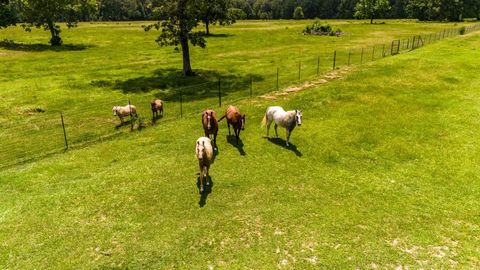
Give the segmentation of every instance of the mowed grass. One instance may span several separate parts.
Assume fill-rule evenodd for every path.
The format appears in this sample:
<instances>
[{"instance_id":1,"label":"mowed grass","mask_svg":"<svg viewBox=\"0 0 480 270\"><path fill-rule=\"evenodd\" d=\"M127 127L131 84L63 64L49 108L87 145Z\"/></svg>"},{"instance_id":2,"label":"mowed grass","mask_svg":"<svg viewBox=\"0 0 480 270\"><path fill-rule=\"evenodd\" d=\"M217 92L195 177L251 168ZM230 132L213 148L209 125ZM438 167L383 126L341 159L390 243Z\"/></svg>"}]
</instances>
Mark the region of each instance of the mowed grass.
<instances>
[{"instance_id":1,"label":"mowed grass","mask_svg":"<svg viewBox=\"0 0 480 270\"><path fill-rule=\"evenodd\" d=\"M389 45L393 39L400 39L404 41L414 35L432 33L465 25L448 23L420 23L410 20L390 20L383 24L370 25L367 21L352 21L330 20L330 24L343 30L346 34L340 37L305 36L301 34L302 29L313 21L241 21L229 27L212 27L213 36L207 38L208 45L206 49L192 47L192 64L199 76L185 79L180 76L181 54L174 52L173 47L161 48L154 41L159 31L144 32L141 26L150 22L94 23L80 23L78 28L70 29L63 28L62 37L66 46L52 50L48 45L48 32L37 30L26 34L20 26L0 30L0 38L14 41L0 43L0 124L2 128L0 136L3 146L0 152L0 166L13 163L64 148L63 133L60 122L60 111L64 114L70 146L80 145L127 130L128 127L114 129L119 120L112 117L111 108L116 105L126 105L128 101L137 106L144 121L149 122L149 101L156 96L166 101L166 120L178 119L180 115L180 99L184 100L183 113L193 116L205 108L217 106L218 82L220 78L223 104L251 95L256 96L277 89L277 67L279 74L279 89L316 77L317 63L321 64L318 72L323 73L332 69L333 51L337 49L337 66L347 66L347 54L351 50L351 63L356 65L380 58L383 48L381 44ZM362 58L360 52L363 47L365 54ZM379 44L373 52L373 44Z\"/></svg>"},{"instance_id":2,"label":"mowed grass","mask_svg":"<svg viewBox=\"0 0 480 270\"><path fill-rule=\"evenodd\" d=\"M237 104L247 115L246 130L242 134L243 147L241 151L227 141L225 123L220 124L219 153L211 167L212 191L202 203L196 184L197 163L194 156L194 141L203 134L199 117L189 117L176 121L167 121L142 131L128 134L116 139L0 172L0 266L9 269L63 269L67 268L110 269L245 269L345 269L444 268L475 269L480 267L479 136L480 80L478 73L480 35L470 35L443 41L411 52L356 68L345 77L316 88L273 100L256 98L241 101ZM291 140L293 148L284 148L282 140L270 141L262 138L266 131L259 124L268 105L281 105L288 109L297 108L304 110L303 126L294 130Z\"/></svg>"}]
</instances>

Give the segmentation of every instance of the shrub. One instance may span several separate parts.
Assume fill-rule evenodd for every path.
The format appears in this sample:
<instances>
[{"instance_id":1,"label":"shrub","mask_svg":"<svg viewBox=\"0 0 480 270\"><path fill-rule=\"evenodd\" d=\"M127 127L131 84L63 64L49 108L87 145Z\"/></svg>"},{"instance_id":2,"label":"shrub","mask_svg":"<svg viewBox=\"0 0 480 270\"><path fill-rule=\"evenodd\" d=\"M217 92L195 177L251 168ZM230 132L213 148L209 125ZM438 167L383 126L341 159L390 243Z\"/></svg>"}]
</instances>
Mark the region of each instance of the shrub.
<instances>
[{"instance_id":1,"label":"shrub","mask_svg":"<svg viewBox=\"0 0 480 270\"><path fill-rule=\"evenodd\" d=\"M466 28L465 27L461 27L459 30L459 34L462 35L464 35L466 31Z\"/></svg>"},{"instance_id":2,"label":"shrub","mask_svg":"<svg viewBox=\"0 0 480 270\"><path fill-rule=\"evenodd\" d=\"M342 31L338 28L334 31L332 27L328 24L322 24L319 20L315 20L313 24L312 25L308 25L304 28L303 33L305 34L324 35L333 36L337 36L341 35Z\"/></svg>"}]
</instances>

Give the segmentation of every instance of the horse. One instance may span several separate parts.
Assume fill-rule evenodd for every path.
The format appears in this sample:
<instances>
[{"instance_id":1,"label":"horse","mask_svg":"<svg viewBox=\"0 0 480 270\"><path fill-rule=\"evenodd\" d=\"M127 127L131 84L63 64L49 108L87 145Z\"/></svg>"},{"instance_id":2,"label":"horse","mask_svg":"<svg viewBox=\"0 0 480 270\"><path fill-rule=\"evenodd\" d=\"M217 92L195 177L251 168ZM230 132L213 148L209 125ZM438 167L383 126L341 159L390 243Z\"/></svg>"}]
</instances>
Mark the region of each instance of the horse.
<instances>
[{"instance_id":1,"label":"horse","mask_svg":"<svg viewBox=\"0 0 480 270\"><path fill-rule=\"evenodd\" d=\"M242 115L237 107L230 105L227 109L225 115L220 118L219 121L223 120L225 118L227 119L227 123L229 134L230 136L231 134L230 125L234 126L233 127L236 138L236 142L238 146L240 131L244 130L245 124L245 114Z\"/></svg>"},{"instance_id":2,"label":"horse","mask_svg":"<svg viewBox=\"0 0 480 270\"><path fill-rule=\"evenodd\" d=\"M136 107L133 105L127 105L125 106L114 106L112 109L113 115L119 117L122 125L124 123L123 118L132 115L137 116L137 114Z\"/></svg>"},{"instance_id":3,"label":"horse","mask_svg":"<svg viewBox=\"0 0 480 270\"><path fill-rule=\"evenodd\" d=\"M163 116L163 112L164 104L162 100L158 99L157 99L150 102L151 106L152 114L152 118L158 117L160 111L162 118Z\"/></svg>"},{"instance_id":4,"label":"horse","mask_svg":"<svg viewBox=\"0 0 480 270\"><path fill-rule=\"evenodd\" d=\"M273 120L275 123L275 131L276 137L278 137L277 128L279 125L286 128L286 146L289 147L289 140L291 133L297 124L301 127L302 121L302 111L298 110L285 111L282 107L276 106L271 106L273 107L268 107L262 122L262 126L267 125L267 133L266 137L269 137L269 132L270 126Z\"/></svg>"},{"instance_id":5,"label":"horse","mask_svg":"<svg viewBox=\"0 0 480 270\"><path fill-rule=\"evenodd\" d=\"M218 131L218 127L217 114L214 110L208 109L202 113L202 120L203 128L205 133L205 137L211 138L211 134L213 137L214 149L217 149L216 139Z\"/></svg>"},{"instance_id":6,"label":"horse","mask_svg":"<svg viewBox=\"0 0 480 270\"><path fill-rule=\"evenodd\" d=\"M207 181L208 186L208 180L210 164L212 163L213 157L213 153L212 146L210 138L206 137L200 137L196 142L196 157L199 163L200 173L200 194L204 193L204 182Z\"/></svg>"}]
</instances>

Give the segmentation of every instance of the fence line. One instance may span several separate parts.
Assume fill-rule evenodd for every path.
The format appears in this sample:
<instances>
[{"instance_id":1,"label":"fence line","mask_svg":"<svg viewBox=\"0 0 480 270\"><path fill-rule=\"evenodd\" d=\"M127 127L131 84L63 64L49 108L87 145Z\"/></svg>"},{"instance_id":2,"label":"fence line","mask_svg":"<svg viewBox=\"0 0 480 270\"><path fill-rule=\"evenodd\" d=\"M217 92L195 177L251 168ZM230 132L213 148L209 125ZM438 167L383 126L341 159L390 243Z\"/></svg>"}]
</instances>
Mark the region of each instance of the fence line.
<instances>
[{"instance_id":1,"label":"fence line","mask_svg":"<svg viewBox=\"0 0 480 270\"><path fill-rule=\"evenodd\" d=\"M171 122L188 116L199 115L200 111L208 107L215 108L221 108L225 101L233 102L258 96L294 84L310 80L342 66L360 65L390 56L414 50L442 39L479 30L480 24L476 24L465 27L446 29L432 33L412 36L406 39L397 39L387 43L371 45L373 47L350 48L343 50L335 50L331 53L316 54L311 57L299 59L296 67L282 69L278 66L272 68L272 72L260 75L250 74L244 77L236 77L232 79L219 77L200 84L180 86L173 89L166 101L166 115L160 122ZM145 123L146 116L151 114L150 108L144 105L152 99L152 95L146 95L113 100L95 101L86 106L82 105L78 110L52 110L47 113L39 113L30 119L16 121L5 127L0 135L2 146L0 150L0 168L22 163L55 153L82 147L100 141L105 140L123 133L135 130L135 126L139 129L152 125L156 125L159 120L152 117L151 122ZM128 123L130 128L126 129L126 125L118 125L118 119L113 118L109 111L112 106L126 104L144 104L137 107L139 117L130 115ZM203 95L195 96L200 90L204 91ZM98 115L98 108L102 108L102 113Z\"/></svg>"}]
</instances>

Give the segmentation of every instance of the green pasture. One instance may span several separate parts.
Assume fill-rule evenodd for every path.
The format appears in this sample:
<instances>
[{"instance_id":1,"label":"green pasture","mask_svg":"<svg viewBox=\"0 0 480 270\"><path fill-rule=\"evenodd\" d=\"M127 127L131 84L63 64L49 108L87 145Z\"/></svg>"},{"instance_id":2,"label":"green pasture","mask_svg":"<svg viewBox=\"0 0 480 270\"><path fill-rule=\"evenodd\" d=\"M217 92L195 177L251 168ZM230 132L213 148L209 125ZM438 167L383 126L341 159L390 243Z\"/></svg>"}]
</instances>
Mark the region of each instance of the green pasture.
<instances>
[{"instance_id":1,"label":"green pasture","mask_svg":"<svg viewBox=\"0 0 480 270\"><path fill-rule=\"evenodd\" d=\"M178 120L175 106L167 104L165 118L143 130L130 133L119 129L114 137L102 142L1 170L0 178L0 268L9 269L428 269L480 269L480 181L479 177L480 79L478 75L480 34L469 34L450 38L407 53L352 67L341 78L295 94L247 98L234 102L247 114L246 129L241 135L243 146L236 146L228 136L225 123L221 123L218 140L219 152L210 171L213 186L208 194L200 196L196 184L197 163L194 156L194 142L202 134L199 113L203 106L209 105L220 111L240 95L235 92L228 93L221 109L217 106L215 97L187 96L189 113ZM145 79L140 85L178 68L178 55L151 42L155 34L138 31L139 24L104 24L81 24L79 29L63 31L65 43L89 45L86 49L77 51L26 51L1 49L2 72L10 75L0 78L2 124L21 129L26 122L41 134L43 118L65 110L67 122L76 119L77 126L68 125L68 132L96 127L95 116L116 125L106 100L145 100L160 93L168 96L172 87L127 91L120 86ZM305 22L242 22L227 28L215 28L214 33L222 36L209 38L209 49L194 49L193 66L208 75L217 72L225 76L252 74L260 76L272 67L295 65L299 57L325 50L329 47L362 46L422 32L436 31L452 25L429 24L395 21L380 25L331 21L353 35L337 38L306 37L298 34ZM264 140L265 129L259 126L264 112L270 104L303 110L303 125L293 131L290 148L283 147L284 130L280 130L281 139ZM0 33L17 42L38 43L48 39L42 31L24 35L19 29L8 29ZM62 145L62 134L55 128L55 134L36 141L36 145L49 144ZM4 127L2 137L13 141L22 139ZM46 112L28 114L29 109L37 106ZM84 106L89 113L77 113ZM173 78L173 83L189 83ZM148 107L140 109L148 116Z\"/></svg>"},{"instance_id":2,"label":"green pasture","mask_svg":"<svg viewBox=\"0 0 480 270\"><path fill-rule=\"evenodd\" d=\"M26 34L20 26L0 30L0 126L0 139L3 143L0 158L0 165L10 164L48 153L62 151L64 147L63 134L59 115L63 111L70 146L77 147L125 132L129 127L114 129L119 120L112 117L111 108L116 105L126 105L129 101L138 107L143 123L150 123L149 100L156 96L166 101L166 116L163 121L179 119L180 115L180 99L184 102L182 108L184 114L194 116L205 108L218 106L218 92L219 80L223 104L242 98L259 95L277 89L277 68L278 72L278 89L309 80L332 69L333 65L333 52L337 51L336 66L347 66L350 53L350 64L355 65L382 58L382 53L388 55L392 39L402 40L402 49L411 44L413 35L436 34L435 38L446 36L444 30L452 30L467 24L439 23L420 23L410 20L392 20L385 23L371 25L365 21L350 21L330 20L330 24L343 30L345 35L338 37L305 36L301 34L303 28L313 21L241 21L229 27L214 27L206 49L192 48L192 64L199 76L185 79L180 76L181 55L170 47L161 49L155 42L158 31L144 32L141 26L150 22L92 23L80 23L78 28L63 30L62 37L66 46L53 49L47 45L48 33L39 29Z\"/></svg>"}]
</instances>

